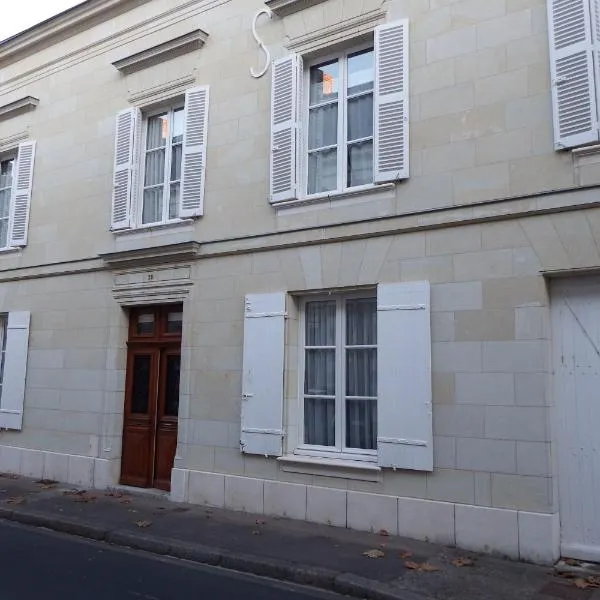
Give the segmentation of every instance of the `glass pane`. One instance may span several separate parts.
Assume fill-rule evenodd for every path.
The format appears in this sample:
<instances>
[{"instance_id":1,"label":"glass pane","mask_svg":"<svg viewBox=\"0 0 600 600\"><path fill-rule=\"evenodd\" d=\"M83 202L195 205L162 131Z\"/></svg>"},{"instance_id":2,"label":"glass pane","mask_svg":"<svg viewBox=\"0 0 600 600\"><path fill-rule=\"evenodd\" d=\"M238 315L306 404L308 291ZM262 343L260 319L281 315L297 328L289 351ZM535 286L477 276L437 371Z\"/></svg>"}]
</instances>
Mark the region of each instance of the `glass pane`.
<instances>
[{"instance_id":1,"label":"glass pane","mask_svg":"<svg viewBox=\"0 0 600 600\"><path fill-rule=\"evenodd\" d=\"M137 318L136 325L136 335L152 335L154 332L154 321L155 321L153 313L146 313L144 314L139 314Z\"/></svg>"},{"instance_id":2,"label":"glass pane","mask_svg":"<svg viewBox=\"0 0 600 600\"><path fill-rule=\"evenodd\" d=\"M346 396L369 397L377 397L377 352L376 348L363 348L361 349L346 349Z\"/></svg>"},{"instance_id":3,"label":"glass pane","mask_svg":"<svg viewBox=\"0 0 600 600\"><path fill-rule=\"evenodd\" d=\"M156 150L146 154L145 173L145 186L151 186L163 183L164 179L165 163L165 150Z\"/></svg>"},{"instance_id":4,"label":"glass pane","mask_svg":"<svg viewBox=\"0 0 600 600\"><path fill-rule=\"evenodd\" d=\"M8 228L9 222L8 217L4 219L0 220L0 248L4 248L8 246Z\"/></svg>"},{"instance_id":5,"label":"glass pane","mask_svg":"<svg viewBox=\"0 0 600 600\"><path fill-rule=\"evenodd\" d=\"M306 323L305 328L305 346L335 346L335 331L336 321L335 319L336 305L335 301L321 301L317 302L307 302L305 310L305 319Z\"/></svg>"},{"instance_id":6,"label":"glass pane","mask_svg":"<svg viewBox=\"0 0 600 600\"><path fill-rule=\"evenodd\" d=\"M7 189L0 190L0 218L5 218L9 216L10 205L11 195L11 191L9 188Z\"/></svg>"},{"instance_id":7,"label":"glass pane","mask_svg":"<svg viewBox=\"0 0 600 600\"><path fill-rule=\"evenodd\" d=\"M180 183L176 183L170 185L169 208L169 219L176 219L179 215L179 211Z\"/></svg>"},{"instance_id":8,"label":"glass pane","mask_svg":"<svg viewBox=\"0 0 600 600\"><path fill-rule=\"evenodd\" d=\"M369 345L376 345L377 341L377 325L376 298L361 298L346 301L346 346Z\"/></svg>"},{"instance_id":9,"label":"glass pane","mask_svg":"<svg viewBox=\"0 0 600 600\"><path fill-rule=\"evenodd\" d=\"M10 188L12 185L12 177L14 166L14 159L8 159L0 162L0 188Z\"/></svg>"},{"instance_id":10,"label":"glass pane","mask_svg":"<svg viewBox=\"0 0 600 600\"><path fill-rule=\"evenodd\" d=\"M165 402L165 416L178 416L179 400L180 374L180 365L181 359L180 355L168 355L166 358L166 379Z\"/></svg>"},{"instance_id":11,"label":"glass pane","mask_svg":"<svg viewBox=\"0 0 600 600\"><path fill-rule=\"evenodd\" d=\"M369 400L346 400L346 447L350 448L369 449L376 450L377 434L377 406L375 401Z\"/></svg>"},{"instance_id":12,"label":"glass pane","mask_svg":"<svg viewBox=\"0 0 600 600\"><path fill-rule=\"evenodd\" d=\"M348 146L348 187L352 187L356 186L365 185L373 183L373 141L363 141Z\"/></svg>"},{"instance_id":13,"label":"glass pane","mask_svg":"<svg viewBox=\"0 0 600 600\"><path fill-rule=\"evenodd\" d=\"M310 110L309 117L309 129L308 144L309 150L316 149L337 144L338 126L338 103L315 108Z\"/></svg>"},{"instance_id":14,"label":"glass pane","mask_svg":"<svg viewBox=\"0 0 600 600\"><path fill-rule=\"evenodd\" d=\"M182 324L183 312L172 312L168 313L167 322L167 333L178 333L182 332Z\"/></svg>"},{"instance_id":15,"label":"glass pane","mask_svg":"<svg viewBox=\"0 0 600 600\"><path fill-rule=\"evenodd\" d=\"M337 188L337 149L333 149L325 150L309 154L308 169L308 194L313 194L336 190Z\"/></svg>"},{"instance_id":16,"label":"glass pane","mask_svg":"<svg viewBox=\"0 0 600 600\"><path fill-rule=\"evenodd\" d=\"M308 395L335 395L335 350L305 350L305 393Z\"/></svg>"},{"instance_id":17,"label":"glass pane","mask_svg":"<svg viewBox=\"0 0 600 600\"><path fill-rule=\"evenodd\" d=\"M337 99L339 86L339 62L336 60L316 66L310 68L310 105L318 104L325 101Z\"/></svg>"},{"instance_id":18,"label":"glass pane","mask_svg":"<svg viewBox=\"0 0 600 600\"><path fill-rule=\"evenodd\" d=\"M373 89L374 83L374 54L373 50L367 50L348 56L348 95L352 95Z\"/></svg>"},{"instance_id":19,"label":"glass pane","mask_svg":"<svg viewBox=\"0 0 600 600\"><path fill-rule=\"evenodd\" d=\"M144 190L142 221L143 224L154 223L162 221L162 210L163 188L161 187Z\"/></svg>"},{"instance_id":20,"label":"glass pane","mask_svg":"<svg viewBox=\"0 0 600 600\"><path fill-rule=\"evenodd\" d=\"M146 149L148 150L163 147L165 146L168 135L168 115L166 114L151 117L148 119Z\"/></svg>"},{"instance_id":21,"label":"glass pane","mask_svg":"<svg viewBox=\"0 0 600 600\"><path fill-rule=\"evenodd\" d=\"M370 137L373 135L373 95L369 94L348 100L348 141Z\"/></svg>"},{"instance_id":22,"label":"glass pane","mask_svg":"<svg viewBox=\"0 0 600 600\"><path fill-rule=\"evenodd\" d=\"M181 178L182 151L182 145L177 145L172 147L171 172L170 177L170 181L179 181Z\"/></svg>"},{"instance_id":23,"label":"glass pane","mask_svg":"<svg viewBox=\"0 0 600 600\"><path fill-rule=\"evenodd\" d=\"M182 108L174 111L173 122L173 143L180 143L183 141L184 127L184 109Z\"/></svg>"},{"instance_id":24,"label":"glass pane","mask_svg":"<svg viewBox=\"0 0 600 600\"><path fill-rule=\"evenodd\" d=\"M138 355L134 357L132 394L131 405L131 412L137 414L147 414L149 407L150 380L151 362L151 356Z\"/></svg>"},{"instance_id":25,"label":"glass pane","mask_svg":"<svg viewBox=\"0 0 600 600\"><path fill-rule=\"evenodd\" d=\"M322 398L306 398L304 401L304 443L313 445L328 446L335 446L335 400Z\"/></svg>"}]
</instances>

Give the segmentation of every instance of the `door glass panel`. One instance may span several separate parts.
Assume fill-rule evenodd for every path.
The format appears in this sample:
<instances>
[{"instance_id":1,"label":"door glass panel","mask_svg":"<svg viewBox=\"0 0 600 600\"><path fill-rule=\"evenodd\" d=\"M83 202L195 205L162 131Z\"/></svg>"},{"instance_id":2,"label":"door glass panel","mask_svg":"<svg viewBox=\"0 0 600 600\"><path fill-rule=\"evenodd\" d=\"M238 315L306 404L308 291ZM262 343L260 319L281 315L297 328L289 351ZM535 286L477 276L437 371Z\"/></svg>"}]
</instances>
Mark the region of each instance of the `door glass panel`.
<instances>
[{"instance_id":1,"label":"door glass panel","mask_svg":"<svg viewBox=\"0 0 600 600\"><path fill-rule=\"evenodd\" d=\"M145 313L138 315L136 323L136 335L152 335L154 332L154 313Z\"/></svg>"},{"instance_id":2,"label":"door glass panel","mask_svg":"<svg viewBox=\"0 0 600 600\"><path fill-rule=\"evenodd\" d=\"M181 359L180 355L167 355L166 360L166 379L165 402L165 416L178 416L179 400L180 374L180 365Z\"/></svg>"},{"instance_id":3,"label":"door glass panel","mask_svg":"<svg viewBox=\"0 0 600 600\"><path fill-rule=\"evenodd\" d=\"M173 334L182 332L182 324L183 312L172 312L168 313L167 320L167 333Z\"/></svg>"},{"instance_id":4,"label":"door glass panel","mask_svg":"<svg viewBox=\"0 0 600 600\"><path fill-rule=\"evenodd\" d=\"M150 376L151 370L151 361L152 357L149 355L135 355L133 363L133 379L131 405L131 412L135 414L147 414L149 410Z\"/></svg>"}]
</instances>

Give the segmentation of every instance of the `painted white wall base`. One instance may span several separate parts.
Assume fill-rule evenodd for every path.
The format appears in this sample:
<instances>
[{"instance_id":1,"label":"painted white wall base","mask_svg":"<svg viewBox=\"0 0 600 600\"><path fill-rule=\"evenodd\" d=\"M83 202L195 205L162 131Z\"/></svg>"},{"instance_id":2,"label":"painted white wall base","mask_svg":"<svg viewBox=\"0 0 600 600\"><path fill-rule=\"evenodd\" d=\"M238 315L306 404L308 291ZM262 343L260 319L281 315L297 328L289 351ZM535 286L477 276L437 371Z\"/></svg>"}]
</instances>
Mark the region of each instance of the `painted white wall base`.
<instances>
[{"instance_id":1,"label":"painted white wall base","mask_svg":"<svg viewBox=\"0 0 600 600\"><path fill-rule=\"evenodd\" d=\"M84 456L58 453L7 446L0 446L0 472L12 473L39 479L51 479L71 484L75 486L104 489L118 482L120 464L120 460L110 460Z\"/></svg>"},{"instance_id":2,"label":"painted white wall base","mask_svg":"<svg viewBox=\"0 0 600 600\"><path fill-rule=\"evenodd\" d=\"M553 564L559 557L559 514L535 513L358 492L181 469L173 469L171 500L275 516L292 518L374 532L384 529L391 534L448 545L456 545L463 548L543 564Z\"/></svg>"}]
</instances>

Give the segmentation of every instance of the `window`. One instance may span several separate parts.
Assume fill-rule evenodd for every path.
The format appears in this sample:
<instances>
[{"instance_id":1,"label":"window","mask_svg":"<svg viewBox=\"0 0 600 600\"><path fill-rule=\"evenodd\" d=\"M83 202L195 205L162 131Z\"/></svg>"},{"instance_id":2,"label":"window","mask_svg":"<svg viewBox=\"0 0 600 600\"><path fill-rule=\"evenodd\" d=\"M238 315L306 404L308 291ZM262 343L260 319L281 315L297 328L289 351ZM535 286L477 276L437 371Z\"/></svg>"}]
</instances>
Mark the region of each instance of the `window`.
<instances>
[{"instance_id":1,"label":"window","mask_svg":"<svg viewBox=\"0 0 600 600\"><path fill-rule=\"evenodd\" d=\"M0 405L1 407L2 396L2 392L4 377L4 370L6 350L7 332L7 315L0 315Z\"/></svg>"},{"instance_id":2,"label":"window","mask_svg":"<svg viewBox=\"0 0 600 600\"><path fill-rule=\"evenodd\" d=\"M376 454L377 442L377 302L375 297L353 296L333 296L321 299L306 299L303 304L303 339L304 343L302 377L302 448L327 452Z\"/></svg>"},{"instance_id":3,"label":"window","mask_svg":"<svg viewBox=\"0 0 600 600\"><path fill-rule=\"evenodd\" d=\"M150 116L145 120L145 150L143 158L144 167L143 188L141 212L141 224L145 225L169 222L178 219L181 190L182 158L184 126L184 109L181 105Z\"/></svg>"},{"instance_id":4,"label":"window","mask_svg":"<svg viewBox=\"0 0 600 600\"><path fill-rule=\"evenodd\" d=\"M8 245L8 237L10 208L12 199L12 195L15 166L15 157L11 156L0 160L0 248L6 248Z\"/></svg>"},{"instance_id":5,"label":"window","mask_svg":"<svg viewBox=\"0 0 600 600\"><path fill-rule=\"evenodd\" d=\"M307 183L307 194L311 195L344 190L373 183L374 63L374 50L370 47L362 50L343 54L308 67L308 74Z\"/></svg>"}]
</instances>

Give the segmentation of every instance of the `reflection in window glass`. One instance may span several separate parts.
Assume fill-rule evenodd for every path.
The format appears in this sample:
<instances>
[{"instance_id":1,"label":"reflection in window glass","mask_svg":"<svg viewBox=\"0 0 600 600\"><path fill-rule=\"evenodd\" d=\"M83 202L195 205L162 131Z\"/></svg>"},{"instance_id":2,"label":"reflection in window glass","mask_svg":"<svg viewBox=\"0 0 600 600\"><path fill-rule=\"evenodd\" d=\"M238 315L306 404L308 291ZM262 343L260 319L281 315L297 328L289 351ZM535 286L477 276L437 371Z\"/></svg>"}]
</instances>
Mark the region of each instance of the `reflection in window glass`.
<instances>
[{"instance_id":1,"label":"reflection in window glass","mask_svg":"<svg viewBox=\"0 0 600 600\"><path fill-rule=\"evenodd\" d=\"M182 328L183 312L169 312L167 318L167 333L182 333Z\"/></svg>"},{"instance_id":2,"label":"reflection in window glass","mask_svg":"<svg viewBox=\"0 0 600 600\"><path fill-rule=\"evenodd\" d=\"M152 335L154 332L154 325L155 319L153 313L144 313L138 315L136 323L136 333L139 335Z\"/></svg>"}]
</instances>

